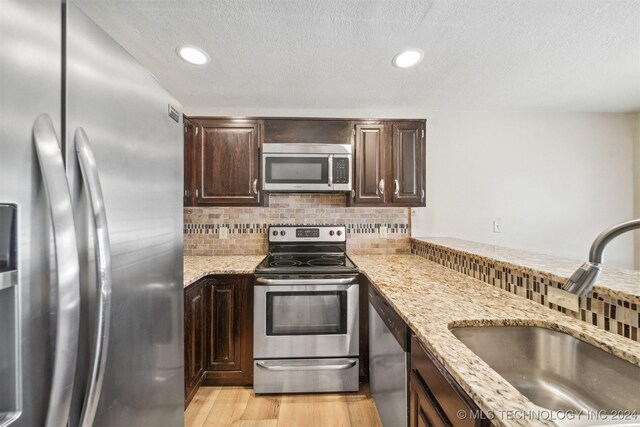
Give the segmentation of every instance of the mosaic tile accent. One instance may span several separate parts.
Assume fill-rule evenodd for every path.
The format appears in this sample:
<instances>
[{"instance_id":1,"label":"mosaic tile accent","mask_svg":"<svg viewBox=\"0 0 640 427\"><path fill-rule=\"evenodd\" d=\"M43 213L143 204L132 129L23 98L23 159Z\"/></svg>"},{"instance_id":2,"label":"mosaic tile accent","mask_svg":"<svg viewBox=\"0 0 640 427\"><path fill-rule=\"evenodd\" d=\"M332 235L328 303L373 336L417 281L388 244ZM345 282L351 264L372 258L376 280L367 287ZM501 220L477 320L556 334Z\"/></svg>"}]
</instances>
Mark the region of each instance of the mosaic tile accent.
<instances>
[{"instance_id":1,"label":"mosaic tile accent","mask_svg":"<svg viewBox=\"0 0 640 427\"><path fill-rule=\"evenodd\" d=\"M637 303L620 298L613 297L593 292L586 297L579 297L579 311L575 312L548 302L547 295L547 290L549 286L561 288L562 282L550 279L542 273L521 270L499 262L491 262L485 258L434 245L423 241L411 240L411 253L412 253L511 293L529 299L549 308L596 326L601 329L617 334L635 341L640 341L639 331L640 321L640 314Z\"/></svg>"},{"instance_id":2,"label":"mosaic tile accent","mask_svg":"<svg viewBox=\"0 0 640 427\"><path fill-rule=\"evenodd\" d=\"M267 254L267 232L269 225L296 224L312 225L317 224L344 224L347 229L347 250L351 253L385 254L408 253L410 249L410 225L408 208L382 208L346 207L346 199L344 194L271 194L269 207L234 207L184 208L184 255L252 255ZM228 228L228 238L224 240L219 238L219 230L224 227ZM379 234L380 227L386 226L388 234L386 239L380 239Z\"/></svg>"}]
</instances>

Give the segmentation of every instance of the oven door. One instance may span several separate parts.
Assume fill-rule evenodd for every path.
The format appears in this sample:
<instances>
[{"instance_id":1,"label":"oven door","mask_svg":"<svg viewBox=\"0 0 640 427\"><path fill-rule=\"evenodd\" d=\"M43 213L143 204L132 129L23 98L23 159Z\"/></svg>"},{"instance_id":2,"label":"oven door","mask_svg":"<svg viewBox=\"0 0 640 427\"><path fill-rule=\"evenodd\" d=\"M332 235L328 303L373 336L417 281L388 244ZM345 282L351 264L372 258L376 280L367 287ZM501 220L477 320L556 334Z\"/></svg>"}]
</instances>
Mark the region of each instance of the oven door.
<instances>
[{"instance_id":1,"label":"oven door","mask_svg":"<svg viewBox=\"0 0 640 427\"><path fill-rule=\"evenodd\" d=\"M358 356L359 347L359 318L358 314L359 288L356 277L333 279L274 279L259 277L254 288L254 355L255 359L276 358L332 357Z\"/></svg>"}]
</instances>

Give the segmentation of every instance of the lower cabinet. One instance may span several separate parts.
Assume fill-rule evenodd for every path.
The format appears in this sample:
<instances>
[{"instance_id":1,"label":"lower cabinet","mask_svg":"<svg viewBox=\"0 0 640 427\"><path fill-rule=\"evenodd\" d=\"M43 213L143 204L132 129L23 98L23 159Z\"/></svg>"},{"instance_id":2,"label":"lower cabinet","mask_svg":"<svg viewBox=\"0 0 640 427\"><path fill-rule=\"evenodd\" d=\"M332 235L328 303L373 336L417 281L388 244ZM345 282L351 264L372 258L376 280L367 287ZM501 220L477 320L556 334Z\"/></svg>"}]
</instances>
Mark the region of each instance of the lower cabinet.
<instances>
[{"instance_id":1,"label":"lower cabinet","mask_svg":"<svg viewBox=\"0 0 640 427\"><path fill-rule=\"evenodd\" d=\"M214 275L201 280L187 287L184 294L185 378L185 403L188 404L200 385L252 385L253 376L253 275Z\"/></svg>"},{"instance_id":2,"label":"lower cabinet","mask_svg":"<svg viewBox=\"0 0 640 427\"><path fill-rule=\"evenodd\" d=\"M253 375L253 276L222 276L206 279L207 307L207 351L206 370L204 384L209 385L252 385Z\"/></svg>"},{"instance_id":3,"label":"lower cabinet","mask_svg":"<svg viewBox=\"0 0 640 427\"><path fill-rule=\"evenodd\" d=\"M431 426L477 427L490 425L489 420L461 388L445 369L422 345L413 334L411 341L411 368L409 388L410 412L410 427Z\"/></svg>"},{"instance_id":4,"label":"lower cabinet","mask_svg":"<svg viewBox=\"0 0 640 427\"><path fill-rule=\"evenodd\" d=\"M185 289L184 294L184 341L185 385L185 401L190 401L202 380L205 366L205 359L206 343L205 290L204 281L199 281Z\"/></svg>"}]
</instances>

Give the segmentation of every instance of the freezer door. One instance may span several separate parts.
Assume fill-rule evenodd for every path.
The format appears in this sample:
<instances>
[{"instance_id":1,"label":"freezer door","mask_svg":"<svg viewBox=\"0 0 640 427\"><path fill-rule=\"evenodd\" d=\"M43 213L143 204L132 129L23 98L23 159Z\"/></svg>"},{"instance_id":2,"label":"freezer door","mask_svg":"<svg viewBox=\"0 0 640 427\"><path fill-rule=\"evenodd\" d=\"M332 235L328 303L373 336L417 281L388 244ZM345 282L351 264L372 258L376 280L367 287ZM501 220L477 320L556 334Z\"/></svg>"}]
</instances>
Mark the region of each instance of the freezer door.
<instances>
[{"instance_id":1,"label":"freezer door","mask_svg":"<svg viewBox=\"0 0 640 427\"><path fill-rule=\"evenodd\" d=\"M82 301L80 347L71 423L77 425L84 402L96 402L94 426L183 426L183 343L182 226L183 133L181 117L176 121L168 115L169 105L182 110L146 69L135 60L72 3L68 3L66 37L66 126L67 166L74 201L80 259ZM78 135L85 139L95 158L95 175L100 183L111 250L111 306L104 374L101 384L90 385L88 374L93 358L101 356L95 350L99 308L96 303L96 258L94 254L94 221L88 191L77 161ZM94 397L87 398L88 387Z\"/></svg>"},{"instance_id":2,"label":"freezer door","mask_svg":"<svg viewBox=\"0 0 640 427\"><path fill-rule=\"evenodd\" d=\"M46 415L52 380L56 317L56 262L50 212L33 140L34 125L39 115L46 114L51 119L56 136L61 137L61 1L33 0L0 0L0 204L15 205L17 214L16 238L17 242L16 258L17 284L0 289L0 425L25 426L45 425Z\"/></svg>"}]
</instances>

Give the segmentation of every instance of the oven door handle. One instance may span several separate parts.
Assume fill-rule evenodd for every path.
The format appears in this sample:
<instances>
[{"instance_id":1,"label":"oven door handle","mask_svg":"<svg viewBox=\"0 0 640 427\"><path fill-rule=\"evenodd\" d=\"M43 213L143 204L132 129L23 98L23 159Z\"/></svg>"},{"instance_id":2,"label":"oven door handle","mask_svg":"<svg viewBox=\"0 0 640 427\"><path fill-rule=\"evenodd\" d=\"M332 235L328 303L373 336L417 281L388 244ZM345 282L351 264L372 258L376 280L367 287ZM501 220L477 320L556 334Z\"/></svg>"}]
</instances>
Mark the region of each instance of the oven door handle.
<instances>
[{"instance_id":1,"label":"oven door handle","mask_svg":"<svg viewBox=\"0 0 640 427\"><path fill-rule=\"evenodd\" d=\"M355 366L357 362L354 360L343 364L325 365L297 365L293 366L289 365L270 365L262 361L256 362L256 366L263 369L271 371L311 371L334 370L346 370L351 368Z\"/></svg>"},{"instance_id":2,"label":"oven door handle","mask_svg":"<svg viewBox=\"0 0 640 427\"><path fill-rule=\"evenodd\" d=\"M256 284L261 285L331 285L341 285L352 284L357 282L357 277L344 278L322 279L272 279L261 277L256 278Z\"/></svg>"}]
</instances>

